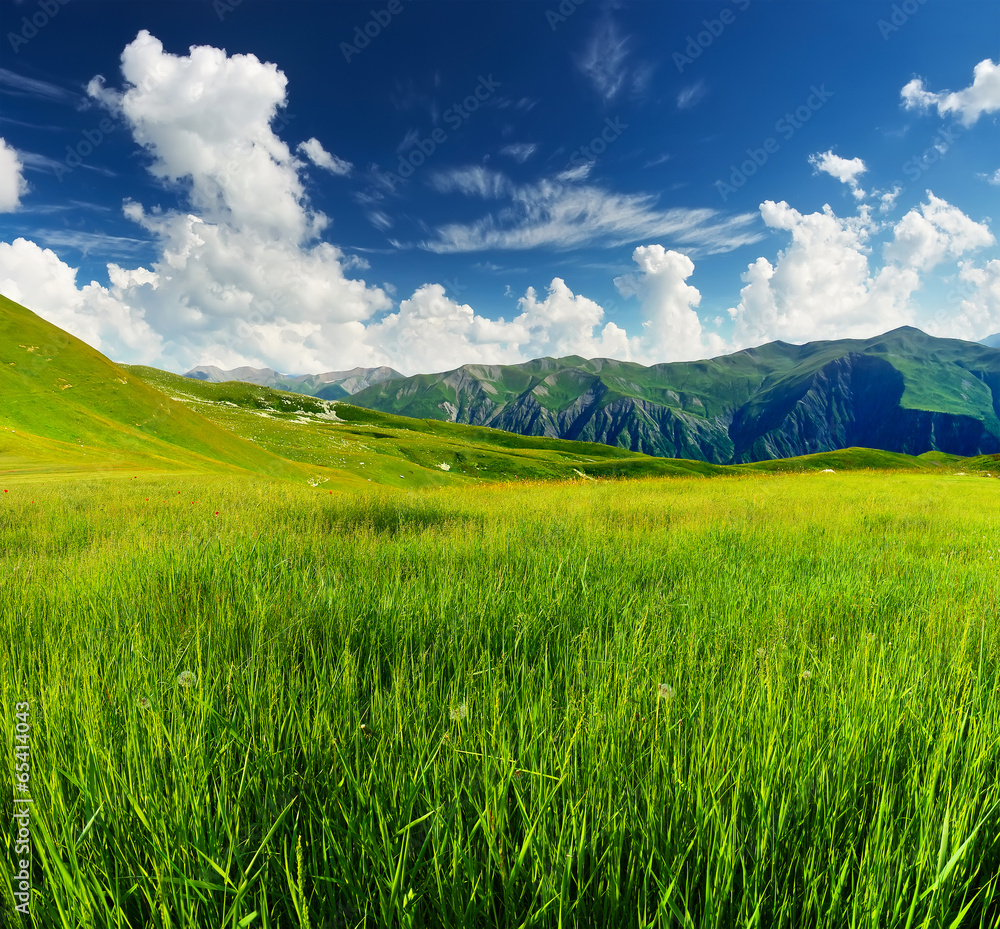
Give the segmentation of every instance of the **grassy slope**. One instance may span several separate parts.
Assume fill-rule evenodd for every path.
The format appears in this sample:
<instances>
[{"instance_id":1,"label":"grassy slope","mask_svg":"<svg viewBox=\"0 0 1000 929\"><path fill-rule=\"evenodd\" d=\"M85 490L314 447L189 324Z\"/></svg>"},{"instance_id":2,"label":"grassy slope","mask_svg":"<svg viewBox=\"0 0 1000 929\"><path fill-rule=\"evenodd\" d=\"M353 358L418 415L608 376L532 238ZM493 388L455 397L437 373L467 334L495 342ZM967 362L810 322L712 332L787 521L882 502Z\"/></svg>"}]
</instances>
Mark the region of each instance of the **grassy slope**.
<instances>
[{"instance_id":1,"label":"grassy slope","mask_svg":"<svg viewBox=\"0 0 1000 929\"><path fill-rule=\"evenodd\" d=\"M124 468L223 470L245 469L276 477L301 477L304 469L226 431L135 378L94 349L4 297L0 298L0 472L58 467L89 470Z\"/></svg>"},{"instance_id":2,"label":"grassy slope","mask_svg":"<svg viewBox=\"0 0 1000 929\"><path fill-rule=\"evenodd\" d=\"M725 468L700 462L658 459L599 444L526 437L498 430L402 417L241 382L211 383L190 379L148 367L131 366L127 370L225 428L289 459L336 470L346 483L375 483L409 487L485 481L567 479L583 475L640 476L725 473Z\"/></svg>"}]
</instances>

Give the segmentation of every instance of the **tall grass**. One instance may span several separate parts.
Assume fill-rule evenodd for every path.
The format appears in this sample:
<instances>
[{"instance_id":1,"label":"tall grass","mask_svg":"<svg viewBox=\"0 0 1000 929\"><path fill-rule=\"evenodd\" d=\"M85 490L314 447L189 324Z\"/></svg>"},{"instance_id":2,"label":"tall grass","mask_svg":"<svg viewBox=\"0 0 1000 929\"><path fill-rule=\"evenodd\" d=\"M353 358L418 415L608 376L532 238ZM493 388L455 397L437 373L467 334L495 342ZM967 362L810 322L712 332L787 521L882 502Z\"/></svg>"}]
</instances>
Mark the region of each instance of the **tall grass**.
<instances>
[{"instance_id":1,"label":"tall grass","mask_svg":"<svg viewBox=\"0 0 1000 929\"><path fill-rule=\"evenodd\" d=\"M1000 725L996 573L1000 566L1000 486L986 479L856 473L552 485L342 496L280 484L187 478L11 488L0 500L0 741L13 769L14 703L31 703L32 923L36 926L322 927L363 926L993 927L1000 924ZM12 789L0 789L0 838L7 857L0 894L10 910L14 835Z\"/></svg>"}]
</instances>

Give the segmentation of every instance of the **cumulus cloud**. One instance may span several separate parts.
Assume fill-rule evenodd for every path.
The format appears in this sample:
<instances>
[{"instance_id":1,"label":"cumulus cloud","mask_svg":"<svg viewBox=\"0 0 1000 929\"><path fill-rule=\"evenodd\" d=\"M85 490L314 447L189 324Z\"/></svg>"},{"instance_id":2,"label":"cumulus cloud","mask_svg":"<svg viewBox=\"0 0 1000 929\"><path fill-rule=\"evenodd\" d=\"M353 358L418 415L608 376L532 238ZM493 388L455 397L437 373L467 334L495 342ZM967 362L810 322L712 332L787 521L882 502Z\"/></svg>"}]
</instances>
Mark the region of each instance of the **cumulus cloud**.
<instances>
[{"instance_id":1,"label":"cumulus cloud","mask_svg":"<svg viewBox=\"0 0 1000 929\"><path fill-rule=\"evenodd\" d=\"M904 215L893 229L893 239L884 248L884 257L889 261L917 269L928 270L939 264L946 258L957 258L971 251L994 244L994 236L986 225L977 223L957 208L927 191L927 201Z\"/></svg>"},{"instance_id":2,"label":"cumulus cloud","mask_svg":"<svg viewBox=\"0 0 1000 929\"><path fill-rule=\"evenodd\" d=\"M833 154L832 149L822 153L817 153L809 156L809 163L814 167L816 171L828 174L850 187L856 199L864 199L867 195L865 191L859 187L858 176L868 170L862 159L857 157L849 159Z\"/></svg>"},{"instance_id":3,"label":"cumulus cloud","mask_svg":"<svg viewBox=\"0 0 1000 929\"><path fill-rule=\"evenodd\" d=\"M144 31L122 51L122 89L113 89L100 77L88 86L91 96L121 115L150 159L149 170L155 177L187 190L190 207L187 211L162 211L129 201L124 214L144 230L159 252L147 269L109 265L110 288L87 285L73 298L68 288L75 272L64 264L58 274L68 310L55 316L57 304L42 298L28 305L111 355L179 367L204 360L222 364L253 362L295 371L386 361L364 337L364 322L393 306L385 290L348 277L345 268L360 266L333 246L316 239L329 220L309 205L299 173L303 166L274 131L285 101L286 78L277 68L250 55L232 55L208 46L192 47L186 57L166 53L160 41ZM32 258L22 273L8 251L4 269L7 285L34 299L37 289L30 269L54 264L56 255L25 242L19 248ZM105 326L87 319L100 302L112 324Z\"/></svg>"},{"instance_id":4,"label":"cumulus cloud","mask_svg":"<svg viewBox=\"0 0 1000 929\"><path fill-rule=\"evenodd\" d=\"M640 302L643 329L641 336L633 338L631 345L633 357L648 364L704 358L723 347L722 339L714 334L705 332L695 308L701 303L701 292L685 281L694 273L694 264L689 256L656 244L637 247L632 254L639 271L616 279L615 284L623 296L637 296Z\"/></svg>"},{"instance_id":5,"label":"cumulus cloud","mask_svg":"<svg viewBox=\"0 0 1000 929\"><path fill-rule=\"evenodd\" d=\"M162 339L147 323L141 310L134 309L120 299L114 288L106 288L93 281L81 287L77 285L77 270L64 263L55 253L23 238L17 238L12 242L0 242L0 293L36 312L52 323L110 354L143 358L155 358L162 349ZM149 273L139 269L134 274L138 276Z\"/></svg>"},{"instance_id":6,"label":"cumulus cloud","mask_svg":"<svg viewBox=\"0 0 1000 929\"><path fill-rule=\"evenodd\" d=\"M367 328L366 339L393 352L395 366L405 373L444 371L463 363L515 363L537 357L576 354L586 357L628 357L628 342L625 331L610 322L597 331L603 320L604 309L588 298L573 293L562 279L554 277L543 299L530 287L518 303L519 314L511 320L492 320L479 315L467 304L461 304L448 296L441 284L426 284L400 303L399 310Z\"/></svg>"},{"instance_id":7,"label":"cumulus cloud","mask_svg":"<svg viewBox=\"0 0 1000 929\"><path fill-rule=\"evenodd\" d=\"M13 212L19 208L21 196L27 191L27 185L23 176L23 166L16 150L9 146L4 139L0 136L0 212Z\"/></svg>"},{"instance_id":8,"label":"cumulus cloud","mask_svg":"<svg viewBox=\"0 0 1000 929\"><path fill-rule=\"evenodd\" d=\"M959 310L956 316L941 320L942 336L958 334L966 338L977 340L1000 331L1000 259L993 259L985 262L982 268L969 261L961 262L956 286L949 296L959 302Z\"/></svg>"},{"instance_id":9,"label":"cumulus cloud","mask_svg":"<svg viewBox=\"0 0 1000 929\"><path fill-rule=\"evenodd\" d=\"M922 78L915 78L902 87L901 96L906 109L926 109L935 108L940 116L955 115L964 126L972 126L982 115L1000 111L1000 62L995 63L990 59L984 59L975 66L972 85L959 91L929 92Z\"/></svg>"},{"instance_id":10,"label":"cumulus cloud","mask_svg":"<svg viewBox=\"0 0 1000 929\"><path fill-rule=\"evenodd\" d=\"M874 270L870 262L870 239L879 228L864 205L856 216L838 217L828 205L819 212L804 215L784 202L765 201L760 207L762 219L771 228L787 232L792 240L773 263L761 256L744 271L740 303L728 311L734 322L734 344L745 346L779 338L791 342L851 337L864 337L905 324L923 324L910 299L921 285L921 275L947 258L956 258L995 241L989 230L928 191L926 202L906 214L893 228L892 237L883 248L883 267Z\"/></svg>"},{"instance_id":11,"label":"cumulus cloud","mask_svg":"<svg viewBox=\"0 0 1000 929\"><path fill-rule=\"evenodd\" d=\"M319 141L314 137L299 144L297 150L302 152L314 165L337 175L347 175L351 172L353 165L349 162L327 152Z\"/></svg>"}]
</instances>

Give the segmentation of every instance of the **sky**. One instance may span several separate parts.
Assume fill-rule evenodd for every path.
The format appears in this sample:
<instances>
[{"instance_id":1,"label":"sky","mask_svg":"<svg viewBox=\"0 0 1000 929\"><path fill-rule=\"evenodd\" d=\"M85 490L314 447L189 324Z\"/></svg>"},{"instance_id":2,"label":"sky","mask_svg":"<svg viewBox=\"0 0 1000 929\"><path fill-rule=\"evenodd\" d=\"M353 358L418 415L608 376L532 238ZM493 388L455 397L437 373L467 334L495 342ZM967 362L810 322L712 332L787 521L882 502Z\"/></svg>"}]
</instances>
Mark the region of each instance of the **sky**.
<instances>
[{"instance_id":1,"label":"sky","mask_svg":"<svg viewBox=\"0 0 1000 929\"><path fill-rule=\"evenodd\" d=\"M298 375L387 364L405 374L441 372L468 363L515 363L543 356L611 357L645 364L712 357L765 342L868 337L908 324L935 335L977 340L1000 330L1000 4L986 0L643 0L366 0L362 3L310 0L0 0L0 292L120 361L184 372L197 364L250 365Z\"/></svg>"}]
</instances>

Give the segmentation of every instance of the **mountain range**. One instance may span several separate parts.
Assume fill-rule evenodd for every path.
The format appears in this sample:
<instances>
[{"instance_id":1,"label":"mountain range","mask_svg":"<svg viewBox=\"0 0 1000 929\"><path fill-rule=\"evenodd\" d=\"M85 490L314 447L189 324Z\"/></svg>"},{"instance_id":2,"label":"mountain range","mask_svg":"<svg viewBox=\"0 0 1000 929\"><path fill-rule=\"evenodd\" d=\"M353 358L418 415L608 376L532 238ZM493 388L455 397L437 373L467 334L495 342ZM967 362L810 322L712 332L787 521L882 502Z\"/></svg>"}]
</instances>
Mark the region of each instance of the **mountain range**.
<instances>
[{"instance_id":1,"label":"mountain range","mask_svg":"<svg viewBox=\"0 0 1000 929\"><path fill-rule=\"evenodd\" d=\"M977 343L931 337L918 329L903 327L873 338L791 344L780 341L703 361L644 365L607 359L544 358L517 365L467 365L442 373L389 379L352 393L351 404L398 415L486 426L522 434L602 443L656 456L702 460L718 464L745 463L860 446L914 455L933 450L967 456L1000 452L1000 350Z\"/></svg>"},{"instance_id":2,"label":"mountain range","mask_svg":"<svg viewBox=\"0 0 1000 929\"><path fill-rule=\"evenodd\" d=\"M346 371L328 372L315 375L285 375L269 368L260 369L246 366L225 370L212 365L200 365L187 372L184 377L215 383L241 381L295 393L300 393L328 400L342 399L370 386L395 378L403 378L402 374L387 366L368 368L356 367Z\"/></svg>"}]
</instances>

